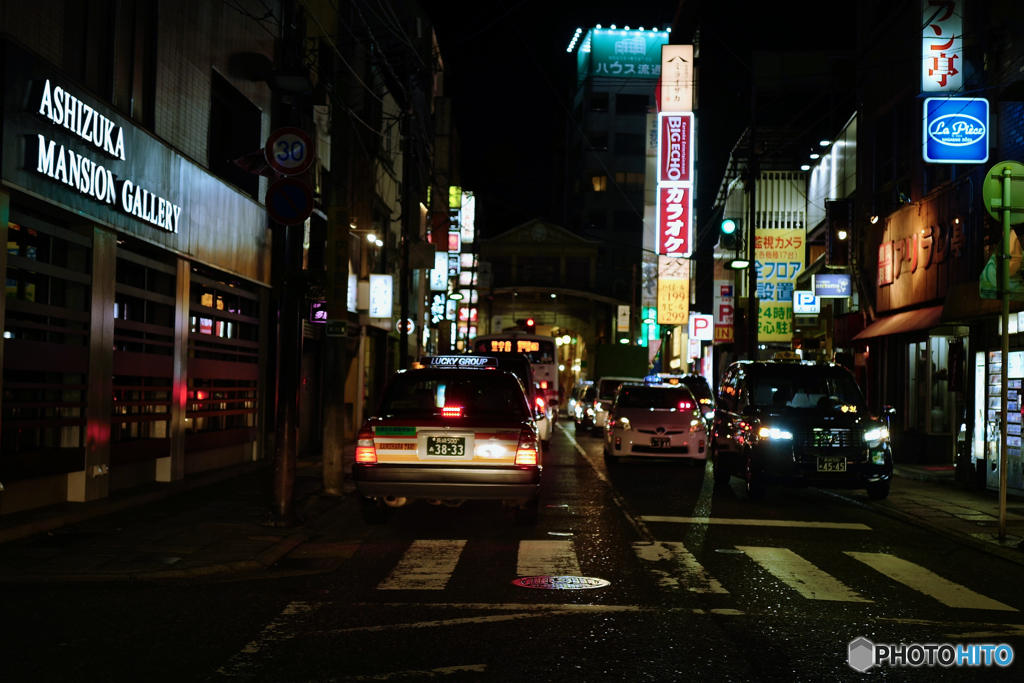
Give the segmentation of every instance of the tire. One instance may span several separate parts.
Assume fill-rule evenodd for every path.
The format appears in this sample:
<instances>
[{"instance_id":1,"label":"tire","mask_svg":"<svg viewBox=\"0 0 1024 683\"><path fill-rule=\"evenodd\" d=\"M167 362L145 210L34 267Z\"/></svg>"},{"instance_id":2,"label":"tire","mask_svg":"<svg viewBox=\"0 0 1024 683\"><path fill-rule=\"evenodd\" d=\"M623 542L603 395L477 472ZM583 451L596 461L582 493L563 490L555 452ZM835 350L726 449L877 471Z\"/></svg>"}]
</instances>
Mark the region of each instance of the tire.
<instances>
[{"instance_id":1,"label":"tire","mask_svg":"<svg viewBox=\"0 0 1024 683\"><path fill-rule=\"evenodd\" d=\"M746 468L746 486L748 498L752 500L763 500L765 496L767 488L763 473L757 468L752 456L748 456Z\"/></svg>"},{"instance_id":2,"label":"tire","mask_svg":"<svg viewBox=\"0 0 1024 683\"><path fill-rule=\"evenodd\" d=\"M884 499L889 495L890 489L890 480L883 480L885 481L873 482L869 482L866 486L866 490L869 497L874 500L880 500Z\"/></svg>"},{"instance_id":3,"label":"tire","mask_svg":"<svg viewBox=\"0 0 1024 683\"><path fill-rule=\"evenodd\" d=\"M603 451L604 461L609 465L615 465L620 463L621 461L620 457L614 455L605 447Z\"/></svg>"},{"instance_id":4,"label":"tire","mask_svg":"<svg viewBox=\"0 0 1024 683\"><path fill-rule=\"evenodd\" d=\"M365 523L373 525L383 524L387 522L393 513L394 509L387 506L381 498L376 499L363 496L361 509L363 518Z\"/></svg>"},{"instance_id":5,"label":"tire","mask_svg":"<svg viewBox=\"0 0 1024 683\"><path fill-rule=\"evenodd\" d=\"M539 516L539 495L535 495L533 498L522 504L515 510L515 524L519 526L536 526Z\"/></svg>"}]
</instances>

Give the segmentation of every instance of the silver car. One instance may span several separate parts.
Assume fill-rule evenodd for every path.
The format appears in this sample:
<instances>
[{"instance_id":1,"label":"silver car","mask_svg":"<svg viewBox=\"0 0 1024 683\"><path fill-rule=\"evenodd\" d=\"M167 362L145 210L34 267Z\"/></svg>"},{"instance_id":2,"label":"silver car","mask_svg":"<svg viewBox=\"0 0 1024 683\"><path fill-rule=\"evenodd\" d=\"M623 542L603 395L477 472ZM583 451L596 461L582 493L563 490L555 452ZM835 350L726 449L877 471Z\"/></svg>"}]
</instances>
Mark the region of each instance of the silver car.
<instances>
[{"instance_id":1,"label":"silver car","mask_svg":"<svg viewBox=\"0 0 1024 683\"><path fill-rule=\"evenodd\" d=\"M617 462L622 456L688 459L692 461L703 461L707 459L708 443L707 427L698 402L689 389L682 385L674 386L659 385L623 384L619 389L615 402L608 415L605 430L604 456L609 463Z\"/></svg>"}]
</instances>

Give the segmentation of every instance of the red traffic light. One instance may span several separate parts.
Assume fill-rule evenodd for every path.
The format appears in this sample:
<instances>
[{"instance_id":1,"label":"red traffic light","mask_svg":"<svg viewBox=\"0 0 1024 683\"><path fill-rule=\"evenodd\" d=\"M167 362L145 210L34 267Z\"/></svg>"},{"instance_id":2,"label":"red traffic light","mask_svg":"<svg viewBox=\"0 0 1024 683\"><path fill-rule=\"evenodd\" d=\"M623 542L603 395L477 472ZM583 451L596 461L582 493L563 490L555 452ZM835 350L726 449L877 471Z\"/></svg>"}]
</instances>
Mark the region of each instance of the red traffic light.
<instances>
[{"instance_id":1,"label":"red traffic light","mask_svg":"<svg viewBox=\"0 0 1024 683\"><path fill-rule=\"evenodd\" d=\"M526 326L529 327L534 327L535 325L535 320L531 318L526 320Z\"/></svg>"}]
</instances>

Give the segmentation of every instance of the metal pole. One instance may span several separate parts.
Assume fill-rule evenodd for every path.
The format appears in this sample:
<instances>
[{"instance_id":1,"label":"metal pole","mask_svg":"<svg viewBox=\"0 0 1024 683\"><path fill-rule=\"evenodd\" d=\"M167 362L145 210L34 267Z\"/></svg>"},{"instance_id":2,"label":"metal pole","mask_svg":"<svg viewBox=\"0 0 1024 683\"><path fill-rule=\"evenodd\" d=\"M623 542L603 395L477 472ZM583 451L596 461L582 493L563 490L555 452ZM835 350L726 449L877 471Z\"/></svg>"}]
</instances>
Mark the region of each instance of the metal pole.
<instances>
[{"instance_id":1,"label":"metal pole","mask_svg":"<svg viewBox=\"0 0 1024 683\"><path fill-rule=\"evenodd\" d=\"M1008 366L1009 344L1009 281L1011 218L1011 189L1012 169L1007 166L1002 169L1002 219L1003 235L1001 261L1000 283L1002 306L1001 318L1002 328L1002 339L1001 408L999 460L999 511L998 534L1000 542L1005 541L1006 535L1007 456L1008 426Z\"/></svg>"},{"instance_id":2,"label":"metal pole","mask_svg":"<svg viewBox=\"0 0 1024 683\"><path fill-rule=\"evenodd\" d=\"M749 360L758 360L758 332L759 304L756 294L756 287L757 277L755 264L756 254L756 242L755 233L757 185L759 172L759 165L757 161L756 136L756 130L752 122L750 140L750 159L749 172L750 176L749 195L750 199L748 227L747 233L748 241L748 290L747 305L748 343L747 356ZM752 117L756 111L756 107L752 102Z\"/></svg>"}]
</instances>

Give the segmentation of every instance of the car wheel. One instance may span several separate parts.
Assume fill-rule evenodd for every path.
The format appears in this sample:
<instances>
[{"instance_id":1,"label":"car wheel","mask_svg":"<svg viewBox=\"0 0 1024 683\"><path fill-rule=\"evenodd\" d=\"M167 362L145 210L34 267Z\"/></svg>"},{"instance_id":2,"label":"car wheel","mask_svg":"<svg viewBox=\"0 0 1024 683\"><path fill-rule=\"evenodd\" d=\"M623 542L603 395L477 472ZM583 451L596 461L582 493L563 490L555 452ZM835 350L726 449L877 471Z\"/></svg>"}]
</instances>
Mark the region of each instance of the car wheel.
<instances>
[{"instance_id":1,"label":"car wheel","mask_svg":"<svg viewBox=\"0 0 1024 683\"><path fill-rule=\"evenodd\" d=\"M748 456L746 470L746 486L748 498L755 500L760 500L765 497L767 486L763 474L754 461L752 456Z\"/></svg>"},{"instance_id":2,"label":"car wheel","mask_svg":"<svg viewBox=\"0 0 1024 683\"><path fill-rule=\"evenodd\" d=\"M604 460L607 464L612 465L620 463L621 461L620 457L613 455L608 449L606 445L603 451Z\"/></svg>"},{"instance_id":3,"label":"car wheel","mask_svg":"<svg viewBox=\"0 0 1024 683\"><path fill-rule=\"evenodd\" d=\"M522 504L515 510L515 524L521 526L536 526L539 516L539 495L535 495L533 498Z\"/></svg>"},{"instance_id":4,"label":"car wheel","mask_svg":"<svg viewBox=\"0 0 1024 683\"><path fill-rule=\"evenodd\" d=\"M390 508L384 503L382 498L377 498L363 497L361 506L363 519L368 524L381 524L386 523L394 512L394 508Z\"/></svg>"},{"instance_id":5,"label":"car wheel","mask_svg":"<svg viewBox=\"0 0 1024 683\"><path fill-rule=\"evenodd\" d=\"M889 495L890 489L890 480L883 480L885 481L871 482L867 483L866 488L869 498L876 500L884 499Z\"/></svg>"}]
</instances>

